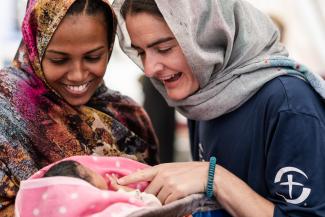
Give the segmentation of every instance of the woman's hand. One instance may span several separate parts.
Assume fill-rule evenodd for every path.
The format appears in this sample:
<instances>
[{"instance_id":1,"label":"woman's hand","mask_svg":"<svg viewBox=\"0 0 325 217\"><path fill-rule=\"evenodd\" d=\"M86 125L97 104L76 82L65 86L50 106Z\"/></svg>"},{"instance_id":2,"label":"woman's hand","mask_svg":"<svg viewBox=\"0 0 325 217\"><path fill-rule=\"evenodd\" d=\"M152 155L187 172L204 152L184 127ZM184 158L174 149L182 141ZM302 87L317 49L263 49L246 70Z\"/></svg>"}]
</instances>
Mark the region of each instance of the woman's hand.
<instances>
[{"instance_id":1,"label":"woman's hand","mask_svg":"<svg viewBox=\"0 0 325 217\"><path fill-rule=\"evenodd\" d=\"M150 183L144 192L150 193L156 195L163 204L167 204L174 201L187 196L191 194L205 192L207 182L209 162L185 162L183 163L172 163L162 164L149 168L144 169L119 179L117 184L124 185L128 185L137 182L145 181L149 181Z\"/></svg>"},{"instance_id":2,"label":"woman's hand","mask_svg":"<svg viewBox=\"0 0 325 217\"><path fill-rule=\"evenodd\" d=\"M129 186L123 186L118 184L117 181L117 177L114 175L109 175L108 177L110 182L109 187L110 185L111 190L118 191L118 190L122 190L128 192L130 192L136 190L136 189L128 187Z\"/></svg>"}]
</instances>

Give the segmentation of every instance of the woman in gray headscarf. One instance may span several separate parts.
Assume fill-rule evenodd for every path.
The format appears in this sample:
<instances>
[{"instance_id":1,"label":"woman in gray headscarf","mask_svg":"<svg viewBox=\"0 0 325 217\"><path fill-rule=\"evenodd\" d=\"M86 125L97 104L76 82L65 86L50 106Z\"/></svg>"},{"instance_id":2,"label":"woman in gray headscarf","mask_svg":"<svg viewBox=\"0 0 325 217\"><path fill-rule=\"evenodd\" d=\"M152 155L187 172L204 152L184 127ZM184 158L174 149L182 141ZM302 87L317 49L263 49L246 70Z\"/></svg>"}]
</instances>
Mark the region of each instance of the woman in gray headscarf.
<instances>
[{"instance_id":1,"label":"woman in gray headscarf","mask_svg":"<svg viewBox=\"0 0 325 217\"><path fill-rule=\"evenodd\" d=\"M119 13L119 38L123 49L143 70L170 105L174 107L189 119L189 125L192 155L195 162L162 164L120 179L119 183L125 185L133 182L146 180L152 182L145 191L155 194L165 204L179 199L191 194L206 192L207 196L214 196L224 210L215 211L215 215L220 212L236 216L325 216L325 166L323 162L325 155L325 131L324 81L301 65L288 58L284 46L279 43L279 33L268 17L247 3L240 0L206 0L202 1L176 0L115 0L114 7ZM215 166L214 157L218 158Z\"/></svg>"}]
</instances>

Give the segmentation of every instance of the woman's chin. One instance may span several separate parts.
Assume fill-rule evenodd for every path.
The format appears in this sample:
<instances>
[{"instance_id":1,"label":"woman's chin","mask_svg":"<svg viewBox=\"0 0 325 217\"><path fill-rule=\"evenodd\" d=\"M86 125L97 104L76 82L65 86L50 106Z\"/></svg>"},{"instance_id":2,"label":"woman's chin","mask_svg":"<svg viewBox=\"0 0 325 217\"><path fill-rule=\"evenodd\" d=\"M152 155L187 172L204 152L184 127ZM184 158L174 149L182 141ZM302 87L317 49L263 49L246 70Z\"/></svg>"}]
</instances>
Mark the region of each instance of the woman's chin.
<instances>
[{"instance_id":1,"label":"woman's chin","mask_svg":"<svg viewBox=\"0 0 325 217\"><path fill-rule=\"evenodd\" d=\"M89 101L89 98L81 98L77 99L65 99L71 106L75 106L76 107L84 105Z\"/></svg>"},{"instance_id":2,"label":"woman's chin","mask_svg":"<svg viewBox=\"0 0 325 217\"><path fill-rule=\"evenodd\" d=\"M174 101L179 101L184 99L188 96L186 95L181 93L177 93L167 92L167 94L168 98Z\"/></svg>"}]
</instances>

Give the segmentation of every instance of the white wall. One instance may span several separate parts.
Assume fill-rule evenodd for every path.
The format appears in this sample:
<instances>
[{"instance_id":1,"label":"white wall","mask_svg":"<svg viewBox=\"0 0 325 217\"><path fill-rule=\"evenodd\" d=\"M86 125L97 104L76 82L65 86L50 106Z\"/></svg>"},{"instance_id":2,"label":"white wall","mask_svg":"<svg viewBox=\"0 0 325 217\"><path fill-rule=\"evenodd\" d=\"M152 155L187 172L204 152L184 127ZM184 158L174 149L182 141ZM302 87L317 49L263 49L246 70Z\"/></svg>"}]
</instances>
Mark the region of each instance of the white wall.
<instances>
[{"instance_id":1,"label":"white wall","mask_svg":"<svg viewBox=\"0 0 325 217\"><path fill-rule=\"evenodd\" d=\"M285 26L286 30L285 43L289 51L291 57L306 65L315 72L325 75L325 8L325 0L319 0L319 2L324 8L321 10L316 6L317 0L246 0L248 1L258 8L267 13L275 15L282 20Z\"/></svg>"},{"instance_id":2,"label":"white wall","mask_svg":"<svg viewBox=\"0 0 325 217\"><path fill-rule=\"evenodd\" d=\"M18 47L20 36L17 26L18 25L18 21L16 18L16 6L15 1L11 0L4 0L6 1L1 1L0 12L0 43L1 47L0 58L0 67L3 67L5 63L9 64L13 57Z\"/></svg>"},{"instance_id":3,"label":"white wall","mask_svg":"<svg viewBox=\"0 0 325 217\"><path fill-rule=\"evenodd\" d=\"M142 88L138 80L142 73L141 69L130 60L121 50L118 44L118 40L116 40L111 59L110 59L104 79L107 86L113 90L117 90L131 97L136 101L142 105L143 99L143 95Z\"/></svg>"},{"instance_id":4,"label":"white wall","mask_svg":"<svg viewBox=\"0 0 325 217\"><path fill-rule=\"evenodd\" d=\"M138 80L142 73L141 69L136 66L121 50L118 43L118 39L116 37L115 45L113 51L112 56L108 65L107 72L104 78L106 85L113 90L117 90L124 94L129 96L142 105L143 99L143 95L142 88ZM108 0L112 3L114 0Z\"/></svg>"}]
</instances>

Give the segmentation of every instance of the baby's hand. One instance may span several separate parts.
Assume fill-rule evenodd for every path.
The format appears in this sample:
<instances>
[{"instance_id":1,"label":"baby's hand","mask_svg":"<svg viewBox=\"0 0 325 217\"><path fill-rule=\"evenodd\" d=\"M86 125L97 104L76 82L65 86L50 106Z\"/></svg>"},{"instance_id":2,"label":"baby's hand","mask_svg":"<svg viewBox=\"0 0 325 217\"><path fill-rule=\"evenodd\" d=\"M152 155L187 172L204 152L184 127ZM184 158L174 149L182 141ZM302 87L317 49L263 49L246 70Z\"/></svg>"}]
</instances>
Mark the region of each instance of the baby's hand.
<instances>
[{"instance_id":1,"label":"baby's hand","mask_svg":"<svg viewBox=\"0 0 325 217\"><path fill-rule=\"evenodd\" d=\"M110 182L110 186L109 187L113 190L117 191L118 190L123 190L127 192L133 191L136 190L132 188L127 186L123 186L118 184L117 181L118 178L113 174L114 175L109 175L108 177Z\"/></svg>"}]
</instances>

